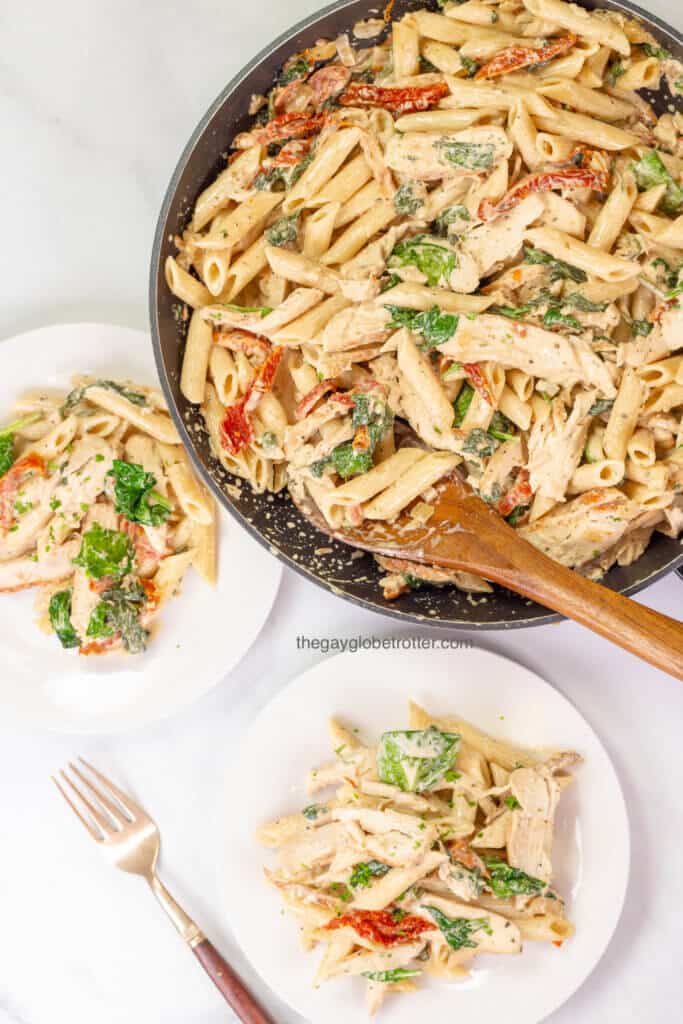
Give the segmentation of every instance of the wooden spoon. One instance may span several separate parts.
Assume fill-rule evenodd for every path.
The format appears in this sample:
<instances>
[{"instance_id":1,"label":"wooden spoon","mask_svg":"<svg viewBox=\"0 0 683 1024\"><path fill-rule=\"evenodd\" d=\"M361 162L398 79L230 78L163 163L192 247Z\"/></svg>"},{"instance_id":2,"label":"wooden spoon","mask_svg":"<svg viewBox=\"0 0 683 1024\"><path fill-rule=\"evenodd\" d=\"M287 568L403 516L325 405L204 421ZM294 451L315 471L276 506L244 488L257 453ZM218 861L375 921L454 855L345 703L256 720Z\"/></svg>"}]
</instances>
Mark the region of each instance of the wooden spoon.
<instances>
[{"instance_id":1,"label":"wooden spoon","mask_svg":"<svg viewBox=\"0 0 683 1024\"><path fill-rule=\"evenodd\" d=\"M420 523L404 512L393 522L366 521L359 527L331 528L310 500L294 499L299 511L323 532L342 542L373 553L469 572L502 585L574 620L675 677L683 681L683 624L588 579L551 559L525 540L463 482L455 472L437 486L438 499L430 503L435 510L427 523Z\"/></svg>"}]
</instances>

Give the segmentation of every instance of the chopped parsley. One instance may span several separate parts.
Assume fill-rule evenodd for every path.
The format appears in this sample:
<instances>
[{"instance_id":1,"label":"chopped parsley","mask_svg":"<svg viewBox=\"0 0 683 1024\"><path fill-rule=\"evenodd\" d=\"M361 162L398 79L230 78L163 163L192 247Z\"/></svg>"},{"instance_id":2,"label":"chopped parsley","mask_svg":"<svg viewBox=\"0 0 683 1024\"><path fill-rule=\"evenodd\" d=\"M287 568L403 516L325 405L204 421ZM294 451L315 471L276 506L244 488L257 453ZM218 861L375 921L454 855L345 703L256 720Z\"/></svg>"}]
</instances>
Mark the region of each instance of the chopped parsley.
<instances>
[{"instance_id":1,"label":"chopped parsley","mask_svg":"<svg viewBox=\"0 0 683 1024\"><path fill-rule=\"evenodd\" d=\"M329 809L326 805L318 804L311 804L304 808L301 813L308 821L315 821L320 815L328 813Z\"/></svg>"},{"instance_id":2,"label":"chopped parsley","mask_svg":"<svg viewBox=\"0 0 683 1024\"><path fill-rule=\"evenodd\" d=\"M361 888L366 888L370 885L373 878L381 878L389 872L390 867L375 859L372 859L366 862L362 862L356 865L349 879L349 886L354 889Z\"/></svg>"},{"instance_id":3,"label":"chopped parsley","mask_svg":"<svg viewBox=\"0 0 683 1024\"><path fill-rule=\"evenodd\" d=\"M517 798L512 795L509 795L504 802L510 810L513 810L522 807L517 799Z\"/></svg>"}]
</instances>

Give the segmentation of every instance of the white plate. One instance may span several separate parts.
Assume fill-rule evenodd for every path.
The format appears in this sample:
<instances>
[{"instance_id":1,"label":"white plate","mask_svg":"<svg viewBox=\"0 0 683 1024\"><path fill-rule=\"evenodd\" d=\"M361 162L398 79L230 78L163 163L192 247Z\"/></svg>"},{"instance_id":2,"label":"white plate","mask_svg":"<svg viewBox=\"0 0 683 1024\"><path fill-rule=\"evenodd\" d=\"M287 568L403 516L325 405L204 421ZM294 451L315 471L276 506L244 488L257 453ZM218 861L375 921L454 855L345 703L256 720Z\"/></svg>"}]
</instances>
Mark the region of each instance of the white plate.
<instances>
[{"instance_id":1,"label":"white plate","mask_svg":"<svg viewBox=\"0 0 683 1024\"><path fill-rule=\"evenodd\" d=\"M140 656L113 655L101 658L85 658L61 649L53 637L44 636L34 624L34 591L0 596L0 648L3 654L0 675L0 721L4 724L21 724L63 732L110 732L138 726L171 714L207 692L233 668L251 646L267 618L278 589L281 573L280 564L221 512L220 529L219 579L216 588L209 587L192 570L183 583L182 593L164 609L159 628L147 652ZM154 385L158 381L148 334L111 325L77 324L42 328L0 343L0 422L4 422L15 398L36 386L68 388L73 373L90 373L112 377L125 377Z\"/></svg>"},{"instance_id":2,"label":"white plate","mask_svg":"<svg viewBox=\"0 0 683 1024\"><path fill-rule=\"evenodd\" d=\"M227 918L240 944L262 978L299 1013L315 1024L344 1024L365 1019L362 980L339 979L311 988L319 954L300 951L296 920L281 914L278 893L263 881L263 867L274 862L273 855L257 846L252 836L257 825L310 803L303 784L308 769L331 758L325 722L333 713L373 742L385 730L407 726L407 702L411 697L436 714L457 713L487 731L523 745L574 748L586 758L576 781L561 800L554 856L556 882L578 931L560 950L549 945L528 942L521 957L480 957L466 982L448 983L420 979L420 991L407 997L391 996L380 1012L386 1024L414 1024L419 1020L459 1020L493 1024L536 1024L560 1006L578 988L601 957L617 925L625 895L629 866L629 829L623 797L614 769L601 743L577 710L545 681L519 665L481 650L450 652L375 652L343 655L327 660L296 679L261 712L243 741L229 776L229 833L224 861ZM605 874L605 850L609 850L609 873Z\"/></svg>"}]
</instances>

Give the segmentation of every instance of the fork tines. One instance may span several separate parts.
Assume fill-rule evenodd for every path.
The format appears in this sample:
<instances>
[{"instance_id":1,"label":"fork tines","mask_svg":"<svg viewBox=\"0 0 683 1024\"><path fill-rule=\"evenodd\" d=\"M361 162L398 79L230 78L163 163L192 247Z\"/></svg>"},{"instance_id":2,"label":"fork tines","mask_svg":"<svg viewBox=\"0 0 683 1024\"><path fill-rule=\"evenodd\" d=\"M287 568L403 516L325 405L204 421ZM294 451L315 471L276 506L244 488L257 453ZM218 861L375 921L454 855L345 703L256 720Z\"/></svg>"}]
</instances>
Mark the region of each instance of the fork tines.
<instances>
[{"instance_id":1,"label":"fork tines","mask_svg":"<svg viewBox=\"0 0 683 1024\"><path fill-rule=\"evenodd\" d=\"M138 809L136 804L113 783L82 758L77 758L99 782L99 785L85 775L75 763L69 762L68 768L78 781L74 781L63 769L59 773L59 778L53 776L52 779L63 797L93 838L98 842L102 842L136 820Z\"/></svg>"}]
</instances>

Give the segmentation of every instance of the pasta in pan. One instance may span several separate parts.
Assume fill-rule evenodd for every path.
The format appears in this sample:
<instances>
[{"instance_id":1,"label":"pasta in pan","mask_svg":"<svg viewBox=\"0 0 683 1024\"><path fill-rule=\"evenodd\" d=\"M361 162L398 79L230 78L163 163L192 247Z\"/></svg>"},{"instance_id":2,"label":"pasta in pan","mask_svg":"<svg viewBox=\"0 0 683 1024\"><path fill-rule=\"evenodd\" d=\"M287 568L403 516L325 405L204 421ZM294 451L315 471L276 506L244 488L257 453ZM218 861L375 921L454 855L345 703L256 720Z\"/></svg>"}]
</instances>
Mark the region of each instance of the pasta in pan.
<instances>
[{"instance_id":1,"label":"pasta in pan","mask_svg":"<svg viewBox=\"0 0 683 1024\"><path fill-rule=\"evenodd\" d=\"M341 978L364 978L368 1010L374 1015L388 994L414 991L421 975L453 981L466 977L477 954L519 955L525 941L544 941L559 946L574 934L561 895L553 888L553 836L558 803L582 758L572 751L527 751L491 737L459 718L434 719L418 705L410 704L410 729L385 732L376 745L368 745L352 730L332 719L329 732L336 760L310 771L306 788L319 802L259 827L256 840L277 852L277 865L265 875L280 892L286 907L297 919L305 948L323 947L314 984ZM334 788L332 798L322 794Z\"/></svg>"},{"instance_id":2,"label":"pasta in pan","mask_svg":"<svg viewBox=\"0 0 683 1024\"><path fill-rule=\"evenodd\" d=\"M178 592L184 575L191 566L211 585L216 579L215 502L194 477L160 392L134 383L78 377L70 393L38 392L19 398L13 411L14 421L0 430L0 593L39 587L36 604L41 628L54 634L64 648L73 648L83 655L144 652L161 607Z\"/></svg>"},{"instance_id":3,"label":"pasta in pan","mask_svg":"<svg viewBox=\"0 0 683 1024\"><path fill-rule=\"evenodd\" d=\"M166 268L167 285L191 310L181 381L184 397L201 408L217 459L258 491L284 489L312 499L333 527L395 516L408 507L428 516L433 487L456 466L475 490L532 543L567 565L594 576L639 557L655 529L676 536L683 520L679 460L683 390L680 367L683 321L683 117L673 104L659 119L637 89L667 87L675 105L683 90L683 68L638 22L614 11L589 12L564 0L470 0L411 12L382 32L380 21L357 26L356 48L347 34L290 57L268 96L253 97L254 125L234 138L227 166L201 196ZM424 581L487 590L480 579L381 558L388 599ZM640 479L630 451L647 452L657 470Z\"/></svg>"}]
</instances>

